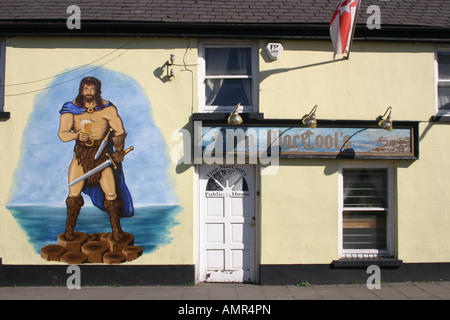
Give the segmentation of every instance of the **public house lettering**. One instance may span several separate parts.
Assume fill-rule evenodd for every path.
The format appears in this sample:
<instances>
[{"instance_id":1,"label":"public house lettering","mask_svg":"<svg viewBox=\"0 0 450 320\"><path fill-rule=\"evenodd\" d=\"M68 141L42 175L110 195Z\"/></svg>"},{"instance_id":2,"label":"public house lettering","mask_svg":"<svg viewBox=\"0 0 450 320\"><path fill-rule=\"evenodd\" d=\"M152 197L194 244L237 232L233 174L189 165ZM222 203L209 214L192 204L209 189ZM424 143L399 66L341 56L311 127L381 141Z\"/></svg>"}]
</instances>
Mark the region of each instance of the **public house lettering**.
<instances>
[{"instance_id":1,"label":"public house lettering","mask_svg":"<svg viewBox=\"0 0 450 320\"><path fill-rule=\"evenodd\" d=\"M320 149L324 148L328 149L332 149L343 150L351 148L351 144L350 140L351 136L343 136L343 132L334 132L334 136L330 135L323 136L319 134L314 133L310 130L303 133L294 135L287 133L283 134L281 130L272 130L268 132L267 145L270 145L273 139L272 135L274 131L277 138L282 149L287 149L298 148L303 147L310 150L315 148Z\"/></svg>"}]
</instances>

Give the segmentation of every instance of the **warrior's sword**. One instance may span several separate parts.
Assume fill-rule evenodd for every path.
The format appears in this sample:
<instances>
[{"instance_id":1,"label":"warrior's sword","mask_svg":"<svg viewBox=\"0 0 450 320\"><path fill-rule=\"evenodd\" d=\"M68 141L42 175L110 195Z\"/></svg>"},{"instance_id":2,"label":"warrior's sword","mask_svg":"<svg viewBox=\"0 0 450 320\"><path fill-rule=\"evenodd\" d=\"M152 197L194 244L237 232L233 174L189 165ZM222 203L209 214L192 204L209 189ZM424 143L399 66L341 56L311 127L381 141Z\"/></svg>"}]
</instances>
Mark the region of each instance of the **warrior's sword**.
<instances>
[{"instance_id":1,"label":"warrior's sword","mask_svg":"<svg viewBox=\"0 0 450 320\"><path fill-rule=\"evenodd\" d=\"M111 165L113 165L114 169L117 169L117 165L114 162L109 154L105 154L110 158L104 162L86 173L81 176L70 183L69 186L72 186L81 181L98 172ZM132 145L131 147L125 150L124 149L124 154L126 154L135 149Z\"/></svg>"},{"instance_id":2,"label":"warrior's sword","mask_svg":"<svg viewBox=\"0 0 450 320\"><path fill-rule=\"evenodd\" d=\"M111 127L108 133L101 143L94 157L94 160L97 160L101 153L105 147L108 141L108 138L110 134L113 130Z\"/></svg>"}]
</instances>

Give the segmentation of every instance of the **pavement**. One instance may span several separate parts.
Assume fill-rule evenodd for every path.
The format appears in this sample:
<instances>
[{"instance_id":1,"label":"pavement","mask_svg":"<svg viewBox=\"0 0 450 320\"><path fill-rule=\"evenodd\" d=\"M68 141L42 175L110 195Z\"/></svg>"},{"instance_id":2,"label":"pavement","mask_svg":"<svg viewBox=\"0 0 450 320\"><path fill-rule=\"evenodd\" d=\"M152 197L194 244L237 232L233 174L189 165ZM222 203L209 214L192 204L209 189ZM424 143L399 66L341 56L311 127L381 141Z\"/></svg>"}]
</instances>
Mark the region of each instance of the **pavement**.
<instances>
[{"instance_id":1,"label":"pavement","mask_svg":"<svg viewBox=\"0 0 450 320\"><path fill-rule=\"evenodd\" d=\"M0 300L178 300L224 300L228 301L245 300L370 300L450 300L450 282L406 282L404 283L382 283L379 289L370 289L364 284L315 285L301 286L273 286L246 284L202 283L190 286L136 286L132 287L122 286L113 286L97 287L83 286L79 289L69 289L65 287L0 287Z\"/></svg>"}]
</instances>

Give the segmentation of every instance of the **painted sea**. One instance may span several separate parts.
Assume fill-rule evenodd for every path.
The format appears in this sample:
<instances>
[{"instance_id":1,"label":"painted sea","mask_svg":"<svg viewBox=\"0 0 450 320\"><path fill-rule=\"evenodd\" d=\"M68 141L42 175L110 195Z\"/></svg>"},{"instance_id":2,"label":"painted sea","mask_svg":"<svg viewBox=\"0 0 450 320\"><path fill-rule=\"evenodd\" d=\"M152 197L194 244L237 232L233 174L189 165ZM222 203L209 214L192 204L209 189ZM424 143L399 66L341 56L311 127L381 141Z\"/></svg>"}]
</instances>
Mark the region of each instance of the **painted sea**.
<instances>
[{"instance_id":1,"label":"painted sea","mask_svg":"<svg viewBox=\"0 0 450 320\"><path fill-rule=\"evenodd\" d=\"M135 208L134 217L121 218L122 229L126 232L133 234L135 239L135 245L141 247L144 253L151 253L159 247L169 243L172 239L170 234L171 228L178 224L175 217L181 210L180 206L168 205L139 207ZM65 231L66 211L66 207L26 206L8 206L8 209L26 232L27 236L35 251L39 254L42 247L49 244L57 244L57 236ZM111 228L108 214L95 207L85 206L81 210L77 223L76 231L80 231L91 234L96 233L111 232Z\"/></svg>"}]
</instances>

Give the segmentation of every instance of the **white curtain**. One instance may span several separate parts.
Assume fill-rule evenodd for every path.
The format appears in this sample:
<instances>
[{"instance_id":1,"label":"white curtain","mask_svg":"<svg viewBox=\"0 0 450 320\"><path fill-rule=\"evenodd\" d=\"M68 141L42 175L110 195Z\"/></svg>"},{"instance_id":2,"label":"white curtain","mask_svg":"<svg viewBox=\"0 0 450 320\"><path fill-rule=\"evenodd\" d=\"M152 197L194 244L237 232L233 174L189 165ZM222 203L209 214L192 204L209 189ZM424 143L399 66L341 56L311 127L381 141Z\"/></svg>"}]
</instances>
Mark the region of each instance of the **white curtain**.
<instances>
[{"instance_id":1,"label":"white curtain","mask_svg":"<svg viewBox=\"0 0 450 320\"><path fill-rule=\"evenodd\" d=\"M251 70L251 65L249 67L248 64L251 64L251 60L251 56L244 53L251 51L252 50L246 51L248 50L239 50L238 53L238 61L239 67L243 72L247 73L247 70ZM244 91L248 101L252 104L252 81L250 80L243 80L242 83L243 83Z\"/></svg>"},{"instance_id":2,"label":"white curtain","mask_svg":"<svg viewBox=\"0 0 450 320\"><path fill-rule=\"evenodd\" d=\"M225 75L226 73L230 52L230 48L222 48L219 50L212 50L213 54L209 54L207 57L207 62L206 75ZM223 79L206 79L205 83L206 87L206 105L211 105L214 100L222 87L223 83Z\"/></svg>"},{"instance_id":3,"label":"white curtain","mask_svg":"<svg viewBox=\"0 0 450 320\"><path fill-rule=\"evenodd\" d=\"M450 82L449 84L450 78L450 52L438 52L438 74L439 80L438 89L439 109L444 110L450 110Z\"/></svg>"},{"instance_id":4,"label":"white curtain","mask_svg":"<svg viewBox=\"0 0 450 320\"><path fill-rule=\"evenodd\" d=\"M206 49L210 50L207 55L206 70L206 76L235 75L246 75L251 68L251 58L250 54L251 50L247 50L247 48L217 48L213 49ZM206 105L213 105L216 98L224 84L224 79L206 79L205 84L206 90L205 94L206 100ZM244 80L235 80L242 82L243 90L248 101L252 101L252 80L242 79ZM235 58L238 61L233 61L229 64L231 52Z\"/></svg>"}]
</instances>

